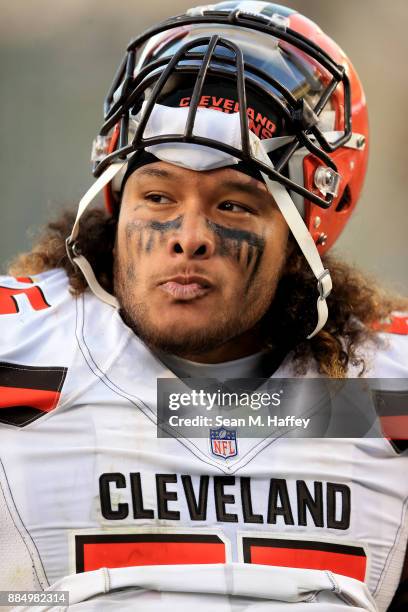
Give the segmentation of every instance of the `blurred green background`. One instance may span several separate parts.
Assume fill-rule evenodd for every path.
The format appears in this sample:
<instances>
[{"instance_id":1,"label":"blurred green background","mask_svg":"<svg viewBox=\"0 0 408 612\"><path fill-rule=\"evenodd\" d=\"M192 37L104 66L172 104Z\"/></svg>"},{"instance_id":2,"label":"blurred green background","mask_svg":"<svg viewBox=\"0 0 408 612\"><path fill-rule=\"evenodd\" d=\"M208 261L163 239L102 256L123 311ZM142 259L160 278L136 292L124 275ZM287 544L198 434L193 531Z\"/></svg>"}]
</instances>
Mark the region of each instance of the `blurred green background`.
<instances>
[{"instance_id":1,"label":"blurred green background","mask_svg":"<svg viewBox=\"0 0 408 612\"><path fill-rule=\"evenodd\" d=\"M103 0L18 0L13 3L0 0L0 138L1 221L0 226L0 267L4 270L11 257L20 251L28 248L36 231L60 206L75 205L92 181L89 160L92 141L102 121L102 102L128 41L142 30L160 19L179 13L193 4L194 0L149 1L125 0L110 2ZM337 253L373 274L387 286L403 292L408 290L407 201L408 153L407 146L408 71L406 65L408 54L408 0L358 0L294 0L288 3L314 20L345 49L359 72L368 98L371 129L371 156L368 175L360 204L336 248Z\"/></svg>"}]
</instances>

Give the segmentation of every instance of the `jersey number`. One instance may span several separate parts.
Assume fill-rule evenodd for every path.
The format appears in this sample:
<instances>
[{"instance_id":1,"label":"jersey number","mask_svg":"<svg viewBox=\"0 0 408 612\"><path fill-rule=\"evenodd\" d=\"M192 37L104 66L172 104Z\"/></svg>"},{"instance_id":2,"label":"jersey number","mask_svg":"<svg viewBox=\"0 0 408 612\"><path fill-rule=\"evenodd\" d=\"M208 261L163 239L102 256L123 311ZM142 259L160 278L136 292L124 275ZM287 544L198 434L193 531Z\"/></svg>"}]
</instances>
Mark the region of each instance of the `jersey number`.
<instances>
[{"instance_id":1,"label":"jersey number","mask_svg":"<svg viewBox=\"0 0 408 612\"><path fill-rule=\"evenodd\" d=\"M20 311L18 300L18 295L24 295L30 304L31 308L38 311L50 307L40 287L36 285L33 285L33 280L29 277L19 277L15 280L22 284L31 284L32 286L20 288L16 287L10 287L0 286L0 314L14 314Z\"/></svg>"},{"instance_id":2,"label":"jersey number","mask_svg":"<svg viewBox=\"0 0 408 612\"><path fill-rule=\"evenodd\" d=\"M206 533L186 534L169 533L165 534L139 533L135 534L101 534L79 535L75 536L76 560L76 573L95 570L104 567L127 567L131 566L223 563L227 561L226 545L219 536ZM323 570L327 570L359 580L364 581L367 561L365 552L362 547L318 541L241 536L240 541L241 556L243 562L284 567Z\"/></svg>"}]
</instances>

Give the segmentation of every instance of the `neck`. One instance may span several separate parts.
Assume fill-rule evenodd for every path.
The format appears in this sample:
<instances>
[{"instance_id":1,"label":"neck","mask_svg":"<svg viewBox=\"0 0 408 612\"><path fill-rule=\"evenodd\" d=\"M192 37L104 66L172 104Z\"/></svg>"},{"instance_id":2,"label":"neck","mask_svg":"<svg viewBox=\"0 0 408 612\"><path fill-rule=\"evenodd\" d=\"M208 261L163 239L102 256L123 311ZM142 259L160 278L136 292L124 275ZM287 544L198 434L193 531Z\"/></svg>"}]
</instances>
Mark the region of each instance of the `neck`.
<instances>
[{"instance_id":1,"label":"neck","mask_svg":"<svg viewBox=\"0 0 408 612\"><path fill-rule=\"evenodd\" d=\"M259 352L265 348L265 344L261 342L260 338L256 335L252 329L230 340L218 347L202 353L190 353L188 352L177 355L180 357L194 362L210 364L216 364L236 360Z\"/></svg>"}]
</instances>

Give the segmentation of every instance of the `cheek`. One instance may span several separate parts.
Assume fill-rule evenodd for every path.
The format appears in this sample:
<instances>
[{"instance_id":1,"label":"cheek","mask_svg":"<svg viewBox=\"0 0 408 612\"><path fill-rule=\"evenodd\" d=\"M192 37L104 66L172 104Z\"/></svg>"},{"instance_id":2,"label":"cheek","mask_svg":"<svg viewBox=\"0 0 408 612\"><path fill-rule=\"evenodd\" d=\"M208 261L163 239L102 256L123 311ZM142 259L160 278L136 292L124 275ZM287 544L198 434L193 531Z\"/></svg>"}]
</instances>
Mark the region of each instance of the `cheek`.
<instances>
[{"instance_id":1,"label":"cheek","mask_svg":"<svg viewBox=\"0 0 408 612\"><path fill-rule=\"evenodd\" d=\"M262 256L259 273L263 278L268 277L275 280L278 277L286 259L287 254L288 234L288 229L286 223L280 223L279 225L275 224L273 228L268 229L265 232L265 247Z\"/></svg>"},{"instance_id":2,"label":"cheek","mask_svg":"<svg viewBox=\"0 0 408 612\"><path fill-rule=\"evenodd\" d=\"M138 240L140 233L131 221L130 223L125 217L119 218L117 233L115 248L115 266L117 279L121 279L122 284L136 281L136 271L137 269L139 278L142 268L139 261L138 248Z\"/></svg>"},{"instance_id":3,"label":"cheek","mask_svg":"<svg viewBox=\"0 0 408 612\"><path fill-rule=\"evenodd\" d=\"M158 241L152 230L147 227L145 223L139 220L125 220L118 228L118 247L124 260L133 261L140 259L143 255L150 254Z\"/></svg>"},{"instance_id":4,"label":"cheek","mask_svg":"<svg viewBox=\"0 0 408 612\"><path fill-rule=\"evenodd\" d=\"M126 261L130 259L130 256L133 251L132 244L132 235L130 231L127 223L123 222L118 224L117 236L116 245L116 252L118 261L125 263Z\"/></svg>"},{"instance_id":5,"label":"cheek","mask_svg":"<svg viewBox=\"0 0 408 612\"><path fill-rule=\"evenodd\" d=\"M122 283L128 283L129 288L137 283L139 288L147 282L152 273L160 267L162 248L165 240L165 236L154 228L150 224L140 220L130 219L123 217L118 224L117 238L115 247L116 251L115 262L117 279L122 279Z\"/></svg>"}]
</instances>

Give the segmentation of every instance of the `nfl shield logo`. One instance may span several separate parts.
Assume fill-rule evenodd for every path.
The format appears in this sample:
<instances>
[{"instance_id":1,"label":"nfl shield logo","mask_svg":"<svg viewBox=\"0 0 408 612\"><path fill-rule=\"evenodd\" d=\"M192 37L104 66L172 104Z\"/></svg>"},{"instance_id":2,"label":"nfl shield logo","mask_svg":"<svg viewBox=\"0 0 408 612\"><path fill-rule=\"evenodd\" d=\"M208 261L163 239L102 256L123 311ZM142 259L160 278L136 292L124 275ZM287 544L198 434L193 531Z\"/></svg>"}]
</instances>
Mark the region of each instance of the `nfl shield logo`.
<instances>
[{"instance_id":1,"label":"nfl shield logo","mask_svg":"<svg viewBox=\"0 0 408 612\"><path fill-rule=\"evenodd\" d=\"M237 449L237 435L235 430L231 430L220 426L218 429L210 429L210 438L211 450L214 455L221 457L225 459L236 456L238 454Z\"/></svg>"}]
</instances>

